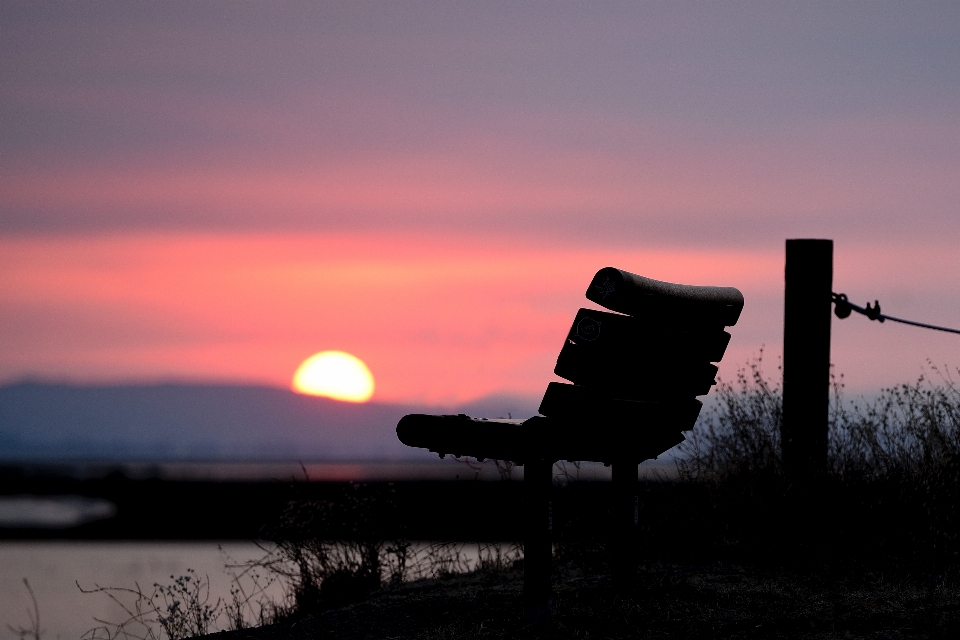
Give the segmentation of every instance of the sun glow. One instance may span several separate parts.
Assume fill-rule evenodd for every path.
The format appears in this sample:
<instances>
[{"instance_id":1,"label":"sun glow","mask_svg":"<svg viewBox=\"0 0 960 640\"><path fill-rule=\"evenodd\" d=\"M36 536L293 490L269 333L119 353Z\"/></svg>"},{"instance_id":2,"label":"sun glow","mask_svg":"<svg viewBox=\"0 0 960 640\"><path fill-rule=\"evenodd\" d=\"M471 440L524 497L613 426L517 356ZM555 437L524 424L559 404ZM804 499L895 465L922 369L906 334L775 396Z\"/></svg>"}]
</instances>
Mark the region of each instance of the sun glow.
<instances>
[{"instance_id":1,"label":"sun glow","mask_svg":"<svg viewBox=\"0 0 960 640\"><path fill-rule=\"evenodd\" d=\"M299 367L293 377L292 386L294 391L309 395L321 396L343 401L359 403L367 402L372 396L374 391L374 379L370 370L362 360L348 353L339 351L324 351L307 358Z\"/></svg>"}]
</instances>

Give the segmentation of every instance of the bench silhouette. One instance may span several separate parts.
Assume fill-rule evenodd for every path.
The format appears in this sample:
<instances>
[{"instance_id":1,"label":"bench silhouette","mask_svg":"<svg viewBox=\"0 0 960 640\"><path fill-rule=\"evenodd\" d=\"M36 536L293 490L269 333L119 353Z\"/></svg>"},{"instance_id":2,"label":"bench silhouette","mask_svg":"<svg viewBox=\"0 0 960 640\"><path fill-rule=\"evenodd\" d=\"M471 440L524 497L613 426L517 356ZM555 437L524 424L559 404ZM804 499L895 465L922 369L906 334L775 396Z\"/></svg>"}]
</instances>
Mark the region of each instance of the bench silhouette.
<instances>
[{"instance_id":1,"label":"bench silhouette","mask_svg":"<svg viewBox=\"0 0 960 640\"><path fill-rule=\"evenodd\" d=\"M523 465L528 517L525 523L525 611L533 618L549 612L550 598L551 518L549 496L553 465L557 460L601 462L613 466L613 484L622 505L616 526L614 579L627 587L636 572L635 551L630 541L637 523L637 464L660 455L685 440L682 432L692 430L703 404L696 398L709 392L731 335L723 328L737 324L745 300L739 290L729 287L693 286L661 282L608 266L596 273L586 292L587 299L609 310L579 309L558 357L554 373L570 383L550 382L535 417L524 420L474 418L464 415L407 415L398 422L397 435L402 443L444 455L513 461Z\"/></svg>"}]
</instances>

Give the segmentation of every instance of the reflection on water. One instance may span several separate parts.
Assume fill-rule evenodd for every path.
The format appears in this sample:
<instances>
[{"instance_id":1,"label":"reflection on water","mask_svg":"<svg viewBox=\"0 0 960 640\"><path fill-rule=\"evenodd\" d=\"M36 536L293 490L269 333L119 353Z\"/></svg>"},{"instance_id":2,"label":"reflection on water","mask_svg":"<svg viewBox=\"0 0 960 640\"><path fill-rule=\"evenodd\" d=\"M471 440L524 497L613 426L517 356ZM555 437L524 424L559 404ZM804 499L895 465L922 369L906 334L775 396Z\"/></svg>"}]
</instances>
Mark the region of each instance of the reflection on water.
<instances>
[{"instance_id":1,"label":"reflection on water","mask_svg":"<svg viewBox=\"0 0 960 640\"><path fill-rule=\"evenodd\" d=\"M73 495L51 496L14 495L16 496L0 496L0 528L8 528L67 529L98 520L109 519L116 515L116 505L106 500Z\"/></svg>"},{"instance_id":2,"label":"reflection on water","mask_svg":"<svg viewBox=\"0 0 960 640\"><path fill-rule=\"evenodd\" d=\"M116 622L123 620L123 611L104 594L82 594L76 583L85 589L101 586L134 588L137 584L145 592L152 593L153 583L170 584L172 576L185 575L189 567L200 576L208 576L211 584L211 603L219 598L229 599L231 579L225 567L225 558L239 562L261 558L264 553L253 543L173 542L169 543L91 542L0 542L0 638L16 638L6 626L29 627L32 605L22 578L27 578L37 597L43 638L50 640L78 640L87 631L98 625L94 618Z\"/></svg>"}]
</instances>

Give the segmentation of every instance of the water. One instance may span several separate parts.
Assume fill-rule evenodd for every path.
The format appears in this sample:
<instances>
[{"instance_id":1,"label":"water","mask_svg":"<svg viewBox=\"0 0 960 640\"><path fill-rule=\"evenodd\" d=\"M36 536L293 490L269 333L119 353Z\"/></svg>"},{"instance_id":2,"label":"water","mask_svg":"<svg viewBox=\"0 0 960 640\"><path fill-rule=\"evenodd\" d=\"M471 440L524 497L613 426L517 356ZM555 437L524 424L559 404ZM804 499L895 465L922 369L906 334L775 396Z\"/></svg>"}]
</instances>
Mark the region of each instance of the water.
<instances>
[{"instance_id":1,"label":"water","mask_svg":"<svg viewBox=\"0 0 960 640\"><path fill-rule=\"evenodd\" d=\"M99 624L94 618L120 623L125 617L123 610L104 593L83 594L76 584L88 590L97 586L134 588L138 583L143 592L152 593L154 583L171 584L171 576L184 576L189 568L210 580L210 600L212 604L219 598L230 599L231 577L225 568L225 556L240 562L259 558L264 554L254 543L230 542L219 545L212 542L0 542L0 638L12 640L18 636L7 627L30 627L31 600L22 578L27 578L37 598L42 636L46 640L77 640ZM278 587L272 595L280 596Z\"/></svg>"},{"instance_id":2,"label":"water","mask_svg":"<svg viewBox=\"0 0 960 640\"><path fill-rule=\"evenodd\" d=\"M154 593L154 584L172 585L176 577L188 575L190 569L204 581L209 580L209 603L231 602L231 586L241 584L249 594L255 583L250 575L243 575L236 565L266 557L264 549L254 543L172 542L168 543L98 542L0 542L0 638L18 638L17 628L33 629L34 604L23 581L26 577L37 599L42 639L47 640L78 640L83 637L106 638L102 621L116 625L129 617L123 606L132 611L137 598L134 594L112 591L119 603L103 592L83 593L102 586L139 590L149 596ZM460 572L473 570L481 558L492 560L499 554L506 563L519 556L519 548L513 544L421 542L412 542L408 550L405 581L434 576L440 572ZM266 587L261 596L252 600L245 617L249 621L256 620L260 609L255 600L283 601L286 584L265 569L257 568L260 577L256 582ZM222 614L210 631L229 628L229 620ZM146 636L144 626L130 628L131 637ZM388 579L393 556L387 552L384 578ZM153 623L154 632L159 635L159 626Z\"/></svg>"}]
</instances>

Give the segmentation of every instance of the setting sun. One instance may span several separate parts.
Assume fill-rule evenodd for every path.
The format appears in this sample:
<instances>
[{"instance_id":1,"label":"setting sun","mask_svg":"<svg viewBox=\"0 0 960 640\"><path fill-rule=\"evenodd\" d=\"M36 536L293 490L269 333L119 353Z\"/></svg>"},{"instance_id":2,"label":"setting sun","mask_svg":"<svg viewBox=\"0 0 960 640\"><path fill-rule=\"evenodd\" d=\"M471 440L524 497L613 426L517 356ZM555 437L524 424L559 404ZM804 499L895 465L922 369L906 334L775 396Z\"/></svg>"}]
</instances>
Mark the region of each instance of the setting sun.
<instances>
[{"instance_id":1,"label":"setting sun","mask_svg":"<svg viewBox=\"0 0 960 640\"><path fill-rule=\"evenodd\" d=\"M364 361L348 353L339 351L324 351L307 358L300 366L294 375L292 385L294 391L309 395L321 396L343 401L362 403L367 401L372 397L374 390L374 377Z\"/></svg>"}]
</instances>

